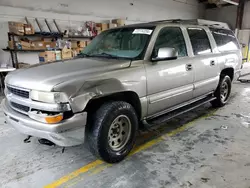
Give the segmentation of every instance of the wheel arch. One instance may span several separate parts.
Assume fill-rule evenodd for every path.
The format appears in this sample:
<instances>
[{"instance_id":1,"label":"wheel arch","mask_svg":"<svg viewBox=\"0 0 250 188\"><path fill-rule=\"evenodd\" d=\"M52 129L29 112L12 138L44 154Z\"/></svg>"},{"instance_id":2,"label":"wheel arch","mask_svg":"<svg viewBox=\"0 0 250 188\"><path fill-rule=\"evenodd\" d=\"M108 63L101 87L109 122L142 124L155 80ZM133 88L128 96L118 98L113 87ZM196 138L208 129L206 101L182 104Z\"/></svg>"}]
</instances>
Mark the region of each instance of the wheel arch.
<instances>
[{"instance_id":1,"label":"wheel arch","mask_svg":"<svg viewBox=\"0 0 250 188\"><path fill-rule=\"evenodd\" d=\"M103 96L96 98L92 98L87 104L84 110L88 112L88 113L92 113L97 109L103 104L106 102L111 101L124 101L132 105L136 112L139 120L141 118L142 110L141 103L139 97L136 92L132 91L123 91L121 92L114 93L104 96Z\"/></svg>"},{"instance_id":2,"label":"wheel arch","mask_svg":"<svg viewBox=\"0 0 250 188\"><path fill-rule=\"evenodd\" d=\"M223 75L227 75L231 78L231 82L234 78L234 69L232 67L228 67L228 68L223 69L220 74L220 76Z\"/></svg>"}]
</instances>

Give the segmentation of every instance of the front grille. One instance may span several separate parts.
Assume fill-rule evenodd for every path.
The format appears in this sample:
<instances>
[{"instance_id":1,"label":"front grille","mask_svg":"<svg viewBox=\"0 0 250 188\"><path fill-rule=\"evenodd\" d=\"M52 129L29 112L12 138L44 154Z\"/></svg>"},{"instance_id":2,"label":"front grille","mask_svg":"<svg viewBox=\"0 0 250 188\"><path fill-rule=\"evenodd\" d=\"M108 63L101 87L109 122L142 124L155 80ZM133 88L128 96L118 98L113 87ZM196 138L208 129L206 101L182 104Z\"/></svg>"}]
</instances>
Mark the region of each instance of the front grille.
<instances>
[{"instance_id":1,"label":"front grille","mask_svg":"<svg viewBox=\"0 0 250 188\"><path fill-rule=\"evenodd\" d=\"M22 105L14 102L9 103L11 104L11 106L17 110L19 110L27 113L28 112L30 108L27 106Z\"/></svg>"},{"instance_id":2,"label":"front grille","mask_svg":"<svg viewBox=\"0 0 250 188\"><path fill-rule=\"evenodd\" d=\"M27 91L15 88L8 86L7 87L8 91L13 94L24 98L29 98L29 91Z\"/></svg>"}]
</instances>

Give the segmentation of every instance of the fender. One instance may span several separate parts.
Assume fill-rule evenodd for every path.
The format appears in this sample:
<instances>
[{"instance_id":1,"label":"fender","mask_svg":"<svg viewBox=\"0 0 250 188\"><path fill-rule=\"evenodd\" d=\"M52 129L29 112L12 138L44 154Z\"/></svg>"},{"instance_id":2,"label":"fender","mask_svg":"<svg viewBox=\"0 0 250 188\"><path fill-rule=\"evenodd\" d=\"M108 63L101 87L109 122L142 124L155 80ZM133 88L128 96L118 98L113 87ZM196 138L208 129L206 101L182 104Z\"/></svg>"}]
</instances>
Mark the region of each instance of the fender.
<instances>
[{"instance_id":1,"label":"fender","mask_svg":"<svg viewBox=\"0 0 250 188\"><path fill-rule=\"evenodd\" d=\"M108 79L100 80L89 81L86 81L78 91L69 98L71 107L72 107L72 111L75 113L83 111L88 103L91 99L97 98L109 95L115 93L124 91L128 91L127 90L119 80L112 78Z\"/></svg>"}]
</instances>

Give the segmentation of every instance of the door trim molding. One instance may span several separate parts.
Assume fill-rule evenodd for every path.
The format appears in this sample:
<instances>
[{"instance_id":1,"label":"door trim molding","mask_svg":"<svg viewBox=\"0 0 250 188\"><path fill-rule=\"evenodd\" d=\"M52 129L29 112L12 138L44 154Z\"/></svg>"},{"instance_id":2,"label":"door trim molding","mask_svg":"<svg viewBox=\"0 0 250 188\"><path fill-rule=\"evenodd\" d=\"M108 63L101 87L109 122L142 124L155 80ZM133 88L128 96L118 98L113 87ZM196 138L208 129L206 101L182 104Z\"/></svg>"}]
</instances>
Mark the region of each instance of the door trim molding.
<instances>
[{"instance_id":1,"label":"door trim molding","mask_svg":"<svg viewBox=\"0 0 250 188\"><path fill-rule=\"evenodd\" d=\"M177 105L166 109L155 114L148 116L142 119L152 119L154 118L162 115L168 113L177 109L193 103L200 100L205 98L210 95L214 93L215 92L210 92L206 94L195 98L183 103Z\"/></svg>"},{"instance_id":2,"label":"door trim molding","mask_svg":"<svg viewBox=\"0 0 250 188\"><path fill-rule=\"evenodd\" d=\"M197 82L194 83L194 90L201 87L205 86L211 83L219 81L219 76L218 76L211 78Z\"/></svg>"},{"instance_id":3,"label":"door trim molding","mask_svg":"<svg viewBox=\"0 0 250 188\"><path fill-rule=\"evenodd\" d=\"M190 92L194 90L194 88L193 84L189 84L189 85L176 88L170 90L164 91L154 94L150 96L149 97L149 103L152 104L174 97Z\"/></svg>"}]
</instances>

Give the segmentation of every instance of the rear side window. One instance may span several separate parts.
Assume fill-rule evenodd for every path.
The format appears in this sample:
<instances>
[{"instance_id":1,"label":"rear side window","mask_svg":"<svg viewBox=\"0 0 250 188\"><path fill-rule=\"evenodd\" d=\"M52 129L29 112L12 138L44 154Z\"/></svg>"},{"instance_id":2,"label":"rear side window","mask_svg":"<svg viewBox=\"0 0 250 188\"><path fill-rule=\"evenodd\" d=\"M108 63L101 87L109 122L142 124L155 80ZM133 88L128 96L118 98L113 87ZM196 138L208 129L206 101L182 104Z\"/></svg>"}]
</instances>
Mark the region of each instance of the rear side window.
<instances>
[{"instance_id":1,"label":"rear side window","mask_svg":"<svg viewBox=\"0 0 250 188\"><path fill-rule=\"evenodd\" d=\"M223 52L228 51L237 50L239 49L239 45L237 40L234 34L231 30L221 29L214 28L210 28L210 29L215 40L219 51Z\"/></svg>"},{"instance_id":2,"label":"rear side window","mask_svg":"<svg viewBox=\"0 0 250 188\"><path fill-rule=\"evenodd\" d=\"M194 55L198 55L205 54L213 52L212 51L211 47L210 42L206 33L204 29L198 28L187 28L190 39L194 54Z\"/></svg>"},{"instance_id":3,"label":"rear side window","mask_svg":"<svg viewBox=\"0 0 250 188\"><path fill-rule=\"evenodd\" d=\"M181 57L187 56L186 44L185 43L184 37L180 28L178 27L166 27L161 30L155 43L154 54L157 54L159 48L169 47L174 48L178 51L178 56Z\"/></svg>"}]
</instances>

